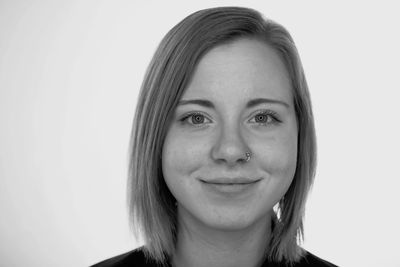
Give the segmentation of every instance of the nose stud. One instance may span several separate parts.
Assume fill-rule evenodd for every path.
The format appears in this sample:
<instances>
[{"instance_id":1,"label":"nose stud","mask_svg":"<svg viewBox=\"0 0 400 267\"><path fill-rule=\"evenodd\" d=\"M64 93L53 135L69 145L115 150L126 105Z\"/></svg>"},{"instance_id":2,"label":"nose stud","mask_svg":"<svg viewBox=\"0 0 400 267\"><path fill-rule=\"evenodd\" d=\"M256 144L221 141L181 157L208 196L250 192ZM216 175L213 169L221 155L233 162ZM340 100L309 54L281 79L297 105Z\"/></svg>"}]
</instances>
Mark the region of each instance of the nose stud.
<instances>
[{"instance_id":1,"label":"nose stud","mask_svg":"<svg viewBox=\"0 0 400 267\"><path fill-rule=\"evenodd\" d=\"M246 157L246 162L250 161L251 157L251 152L250 151L245 153Z\"/></svg>"}]
</instances>

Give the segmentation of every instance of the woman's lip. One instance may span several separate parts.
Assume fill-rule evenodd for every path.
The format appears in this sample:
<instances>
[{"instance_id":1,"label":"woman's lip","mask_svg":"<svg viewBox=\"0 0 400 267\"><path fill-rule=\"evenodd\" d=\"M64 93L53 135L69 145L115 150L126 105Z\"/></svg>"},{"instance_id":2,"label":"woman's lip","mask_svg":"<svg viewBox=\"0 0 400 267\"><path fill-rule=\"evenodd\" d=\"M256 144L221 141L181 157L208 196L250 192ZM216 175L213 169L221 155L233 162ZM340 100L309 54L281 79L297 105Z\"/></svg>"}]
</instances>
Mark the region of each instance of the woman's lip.
<instances>
[{"instance_id":1,"label":"woman's lip","mask_svg":"<svg viewBox=\"0 0 400 267\"><path fill-rule=\"evenodd\" d=\"M256 188L256 185L261 179L257 180L253 180L245 182L236 182L234 183L230 182L220 183L222 182L217 182L201 181L203 186L207 191L211 193L212 192L217 194L218 195L228 197L235 197L247 195L247 193L253 192L252 191L252 189Z\"/></svg>"},{"instance_id":2,"label":"woman's lip","mask_svg":"<svg viewBox=\"0 0 400 267\"><path fill-rule=\"evenodd\" d=\"M230 178L224 177L220 177L222 178L206 179L208 180L199 179L203 182L209 184L217 184L226 185L245 184L249 184L254 183L259 181L261 179L253 179L240 177Z\"/></svg>"}]
</instances>

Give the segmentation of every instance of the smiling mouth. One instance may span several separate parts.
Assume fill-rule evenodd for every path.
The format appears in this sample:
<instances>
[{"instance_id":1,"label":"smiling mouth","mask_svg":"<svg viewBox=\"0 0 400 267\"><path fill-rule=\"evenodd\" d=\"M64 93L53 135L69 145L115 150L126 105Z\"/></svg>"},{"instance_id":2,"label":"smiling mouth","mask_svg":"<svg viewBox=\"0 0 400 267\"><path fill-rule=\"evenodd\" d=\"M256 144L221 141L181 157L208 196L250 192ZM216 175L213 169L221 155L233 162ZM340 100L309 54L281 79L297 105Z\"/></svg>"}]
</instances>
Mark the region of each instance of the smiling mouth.
<instances>
[{"instance_id":1,"label":"smiling mouth","mask_svg":"<svg viewBox=\"0 0 400 267\"><path fill-rule=\"evenodd\" d=\"M258 181L243 183L214 183L210 182L202 181L203 183L211 185L224 186L240 186L253 184L257 182Z\"/></svg>"},{"instance_id":2,"label":"smiling mouth","mask_svg":"<svg viewBox=\"0 0 400 267\"><path fill-rule=\"evenodd\" d=\"M200 179L200 181L207 184L224 185L241 185L252 184L257 182L261 180L262 179L254 179L238 177L236 178L229 178L221 177L223 178L218 178L210 179L206 180Z\"/></svg>"},{"instance_id":3,"label":"smiling mouth","mask_svg":"<svg viewBox=\"0 0 400 267\"><path fill-rule=\"evenodd\" d=\"M200 180L206 191L213 194L217 194L219 196L229 197L229 198L242 196L250 194L256 188L256 184L262 179L237 178L215 178L217 179Z\"/></svg>"}]
</instances>

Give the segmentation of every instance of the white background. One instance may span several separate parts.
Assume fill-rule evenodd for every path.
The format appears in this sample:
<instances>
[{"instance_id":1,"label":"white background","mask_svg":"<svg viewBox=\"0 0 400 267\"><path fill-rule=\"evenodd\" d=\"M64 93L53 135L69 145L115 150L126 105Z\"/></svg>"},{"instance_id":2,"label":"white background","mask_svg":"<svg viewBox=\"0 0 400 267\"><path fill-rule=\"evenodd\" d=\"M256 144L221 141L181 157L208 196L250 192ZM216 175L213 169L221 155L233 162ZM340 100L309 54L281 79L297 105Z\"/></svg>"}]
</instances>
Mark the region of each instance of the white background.
<instances>
[{"instance_id":1,"label":"white background","mask_svg":"<svg viewBox=\"0 0 400 267\"><path fill-rule=\"evenodd\" d=\"M202 8L225 5L251 6L287 27L297 43L309 83L315 116L319 149L319 165L315 184L307 206L305 247L312 252L341 266L400 266L399 166L400 142L399 72L400 66L399 8L393 2L383 1L203 1L4 1L0 2L0 265L9 267L24 266L86 266L137 247L139 243L130 234L126 214L125 185L127 165L127 148L137 95L147 66L158 44L167 31L187 15Z\"/></svg>"}]
</instances>

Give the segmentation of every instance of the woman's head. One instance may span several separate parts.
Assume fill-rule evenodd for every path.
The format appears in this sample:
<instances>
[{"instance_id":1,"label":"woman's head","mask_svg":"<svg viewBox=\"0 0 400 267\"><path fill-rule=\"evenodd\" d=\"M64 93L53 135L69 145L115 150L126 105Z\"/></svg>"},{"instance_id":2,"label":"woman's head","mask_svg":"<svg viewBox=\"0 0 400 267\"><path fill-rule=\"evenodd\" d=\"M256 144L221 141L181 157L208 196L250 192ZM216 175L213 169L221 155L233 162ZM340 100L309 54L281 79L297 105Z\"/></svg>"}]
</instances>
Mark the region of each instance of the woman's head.
<instances>
[{"instance_id":1,"label":"woman's head","mask_svg":"<svg viewBox=\"0 0 400 267\"><path fill-rule=\"evenodd\" d=\"M172 253L176 242L177 220L177 200L180 212L190 214L193 218L213 227L239 229L267 217L277 218L274 224L268 254L272 260L297 261L301 251L295 242L302 236L302 222L306 197L313 180L315 168L315 137L311 105L303 70L294 44L289 34L282 26L265 19L256 11L244 8L224 7L202 10L190 15L177 25L165 36L157 50L146 74L139 97L132 133L130 167L128 190L131 215L134 221L142 230L148 251L153 258L162 260L164 256ZM253 184L232 197L229 192L206 194L212 179L245 177L252 180ZM182 100L207 99L208 105L182 105ZM284 102L267 103L248 105L249 101L262 98ZM243 157L249 149L253 155L249 162L243 161ZM272 207L278 202L277 216L272 216ZM194 125L193 116L197 119L202 126ZM186 117L194 110L199 111L190 117Z\"/></svg>"}]
</instances>

